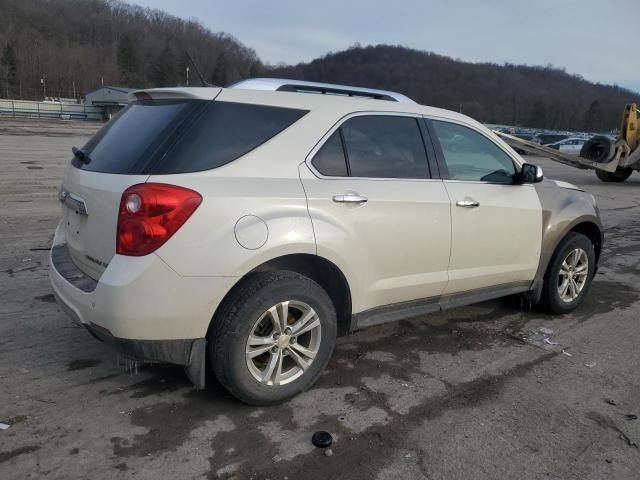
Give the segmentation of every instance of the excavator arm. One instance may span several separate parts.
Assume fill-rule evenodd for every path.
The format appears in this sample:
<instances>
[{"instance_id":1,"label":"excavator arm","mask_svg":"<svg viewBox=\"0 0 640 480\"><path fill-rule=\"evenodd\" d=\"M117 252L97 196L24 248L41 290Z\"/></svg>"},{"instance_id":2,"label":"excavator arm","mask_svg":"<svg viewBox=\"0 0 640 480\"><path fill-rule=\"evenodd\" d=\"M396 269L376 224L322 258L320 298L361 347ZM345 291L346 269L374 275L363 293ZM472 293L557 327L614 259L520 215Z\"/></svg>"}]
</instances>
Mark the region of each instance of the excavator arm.
<instances>
[{"instance_id":1,"label":"excavator arm","mask_svg":"<svg viewBox=\"0 0 640 480\"><path fill-rule=\"evenodd\" d=\"M583 169L593 169L611 173L625 169L640 170L640 131L639 127L640 111L636 104L630 104L625 107L620 133L616 140L612 141L606 137L598 136L588 141L579 156L572 155L501 132L494 132L505 140L507 144L530 153L550 158L552 160L573 167Z\"/></svg>"}]
</instances>

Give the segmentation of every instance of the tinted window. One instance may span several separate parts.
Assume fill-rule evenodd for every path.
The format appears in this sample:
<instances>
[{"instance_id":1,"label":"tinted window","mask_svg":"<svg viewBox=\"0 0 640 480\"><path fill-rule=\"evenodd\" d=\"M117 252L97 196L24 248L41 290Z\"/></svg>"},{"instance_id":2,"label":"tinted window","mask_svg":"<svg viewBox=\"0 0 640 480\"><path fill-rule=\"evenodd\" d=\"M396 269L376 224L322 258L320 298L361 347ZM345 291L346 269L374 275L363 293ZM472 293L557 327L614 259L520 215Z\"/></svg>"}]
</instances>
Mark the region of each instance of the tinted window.
<instances>
[{"instance_id":1,"label":"tinted window","mask_svg":"<svg viewBox=\"0 0 640 480\"><path fill-rule=\"evenodd\" d=\"M340 132L336 131L332 135L324 144L314 157L312 161L313 166L323 175L328 176L348 176L347 168Z\"/></svg>"},{"instance_id":2,"label":"tinted window","mask_svg":"<svg viewBox=\"0 0 640 480\"><path fill-rule=\"evenodd\" d=\"M391 178L428 178L427 158L417 119L408 117L372 115L373 116L360 116L349 119L341 127L345 142L350 173L354 177Z\"/></svg>"},{"instance_id":3,"label":"tinted window","mask_svg":"<svg viewBox=\"0 0 640 480\"><path fill-rule=\"evenodd\" d=\"M267 106L198 100L164 101L149 100L133 102L117 115L88 142L83 149L91 160L87 165L74 159L75 166L86 170L120 174L166 174L191 172L212 169L228 163L247 153L276 135L304 115L307 111Z\"/></svg>"},{"instance_id":4,"label":"tinted window","mask_svg":"<svg viewBox=\"0 0 640 480\"><path fill-rule=\"evenodd\" d=\"M83 147L83 151L88 154L91 160L87 165L74 159L74 166L85 170L116 174L139 173L143 167L151 158L160 145L189 112L203 106L205 102L191 101L138 101L130 104L120 112L109 122Z\"/></svg>"},{"instance_id":5,"label":"tinted window","mask_svg":"<svg viewBox=\"0 0 640 480\"><path fill-rule=\"evenodd\" d=\"M299 119L307 112L302 110L259 105L214 101L209 104L201 115L171 148L161 162L153 168L153 173L164 174L191 172L212 169L228 163L244 155L276 135Z\"/></svg>"},{"instance_id":6,"label":"tinted window","mask_svg":"<svg viewBox=\"0 0 640 480\"><path fill-rule=\"evenodd\" d=\"M469 128L447 122L433 121L433 126L440 144L450 179L474 181L486 181L502 183L512 183L515 172L515 168L511 157L485 136Z\"/></svg>"}]
</instances>

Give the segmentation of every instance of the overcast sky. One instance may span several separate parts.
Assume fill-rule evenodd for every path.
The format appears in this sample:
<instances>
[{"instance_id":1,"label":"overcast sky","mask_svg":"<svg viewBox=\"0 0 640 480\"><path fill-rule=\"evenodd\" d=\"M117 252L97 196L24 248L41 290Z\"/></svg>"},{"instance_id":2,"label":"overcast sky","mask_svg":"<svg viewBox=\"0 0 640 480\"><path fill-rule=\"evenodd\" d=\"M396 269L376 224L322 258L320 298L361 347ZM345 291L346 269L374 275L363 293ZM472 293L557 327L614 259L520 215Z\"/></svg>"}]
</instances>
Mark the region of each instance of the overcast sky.
<instances>
[{"instance_id":1,"label":"overcast sky","mask_svg":"<svg viewBox=\"0 0 640 480\"><path fill-rule=\"evenodd\" d=\"M640 2L636 0L402 0L379 2L372 0L322 0L313 2L301 0L130 0L134 3L161 9L183 18L195 18L214 32L223 31L231 34L256 51L261 59L268 63L296 63L310 60L331 51L338 51L359 42L363 45L383 43L403 45L473 62L522 63L537 65L553 64L593 81L624 86L640 92L640 58L637 54L640 36Z\"/></svg>"}]
</instances>

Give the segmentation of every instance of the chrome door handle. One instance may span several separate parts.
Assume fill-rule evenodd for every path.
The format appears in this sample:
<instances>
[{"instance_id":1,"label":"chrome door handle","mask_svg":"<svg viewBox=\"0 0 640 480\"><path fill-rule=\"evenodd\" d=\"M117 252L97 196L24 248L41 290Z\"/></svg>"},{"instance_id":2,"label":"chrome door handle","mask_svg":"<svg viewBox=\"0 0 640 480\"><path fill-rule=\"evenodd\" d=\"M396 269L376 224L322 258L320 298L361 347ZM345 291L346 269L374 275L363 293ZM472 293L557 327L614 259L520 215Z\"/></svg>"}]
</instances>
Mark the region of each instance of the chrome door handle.
<instances>
[{"instance_id":1,"label":"chrome door handle","mask_svg":"<svg viewBox=\"0 0 640 480\"><path fill-rule=\"evenodd\" d=\"M349 203L362 204L367 202L369 198L356 194L346 194L342 195L337 195L333 196L333 201L337 203Z\"/></svg>"},{"instance_id":2,"label":"chrome door handle","mask_svg":"<svg viewBox=\"0 0 640 480\"><path fill-rule=\"evenodd\" d=\"M470 200L460 200L455 202L458 207L469 208L475 208L480 206L480 204L478 201Z\"/></svg>"}]
</instances>

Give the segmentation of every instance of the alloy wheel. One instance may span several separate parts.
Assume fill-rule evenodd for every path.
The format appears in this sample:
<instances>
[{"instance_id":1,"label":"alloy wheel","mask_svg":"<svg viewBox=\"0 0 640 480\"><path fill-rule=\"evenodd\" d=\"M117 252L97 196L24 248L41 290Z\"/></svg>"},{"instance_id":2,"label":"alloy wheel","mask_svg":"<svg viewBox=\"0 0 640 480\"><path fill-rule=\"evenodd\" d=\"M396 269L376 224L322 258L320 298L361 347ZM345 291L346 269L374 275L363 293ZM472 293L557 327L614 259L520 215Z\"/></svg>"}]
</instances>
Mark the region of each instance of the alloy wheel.
<instances>
[{"instance_id":1,"label":"alloy wheel","mask_svg":"<svg viewBox=\"0 0 640 480\"><path fill-rule=\"evenodd\" d=\"M568 303L575 301L585 287L589 270L589 262L587 252L581 248L577 248L568 253L561 265L558 277L558 284L557 289L561 300Z\"/></svg>"},{"instance_id":2,"label":"alloy wheel","mask_svg":"<svg viewBox=\"0 0 640 480\"><path fill-rule=\"evenodd\" d=\"M246 364L253 377L263 385L276 386L284 385L294 381L302 375L310 367L318 353L320 346L322 329L319 317L313 308L304 302L290 300L276 304L263 313L253 326L248 337L245 350Z\"/></svg>"}]
</instances>

